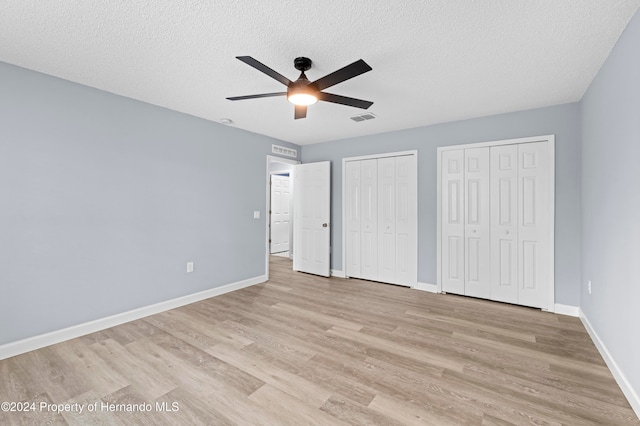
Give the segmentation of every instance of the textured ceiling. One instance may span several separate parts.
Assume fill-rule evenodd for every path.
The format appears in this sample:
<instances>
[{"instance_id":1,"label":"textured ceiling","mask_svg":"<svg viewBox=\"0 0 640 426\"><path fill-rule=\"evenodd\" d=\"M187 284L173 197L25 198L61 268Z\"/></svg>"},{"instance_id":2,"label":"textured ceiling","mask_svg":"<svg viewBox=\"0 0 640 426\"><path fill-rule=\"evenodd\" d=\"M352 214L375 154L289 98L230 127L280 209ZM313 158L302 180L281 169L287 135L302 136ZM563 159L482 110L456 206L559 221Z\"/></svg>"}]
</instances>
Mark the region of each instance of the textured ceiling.
<instances>
[{"instance_id":1,"label":"textured ceiling","mask_svg":"<svg viewBox=\"0 0 640 426\"><path fill-rule=\"evenodd\" d=\"M0 5L0 60L44 73L217 122L224 118L233 119L233 126L301 145L569 102L578 102L640 4L640 0L389 0L385 1L201 0L1 0ZM328 92L374 101L370 111L378 118L357 123L349 118L366 112L360 109L322 102L309 107L307 119L293 121L293 106L282 97L230 102L225 97L286 90L285 86L234 58L240 55L250 55L292 80L299 77L292 60L299 55L312 58L314 67L306 73L312 81L362 57L374 70L333 87Z\"/></svg>"}]
</instances>

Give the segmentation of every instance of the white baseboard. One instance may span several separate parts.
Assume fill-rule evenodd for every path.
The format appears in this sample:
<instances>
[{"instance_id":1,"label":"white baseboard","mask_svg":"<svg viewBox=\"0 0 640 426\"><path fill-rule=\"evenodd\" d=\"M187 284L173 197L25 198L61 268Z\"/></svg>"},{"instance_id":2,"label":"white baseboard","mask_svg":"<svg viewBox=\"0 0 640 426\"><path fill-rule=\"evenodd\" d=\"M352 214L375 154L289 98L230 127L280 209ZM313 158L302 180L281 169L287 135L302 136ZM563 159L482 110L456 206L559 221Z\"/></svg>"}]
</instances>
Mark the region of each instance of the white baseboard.
<instances>
[{"instance_id":1,"label":"white baseboard","mask_svg":"<svg viewBox=\"0 0 640 426\"><path fill-rule=\"evenodd\" d=\"M626 377L617 364L600 338L592 327L588 319L585 315L581 308L579 311L579 317L604 360L631 406L635 413L640 419L640 397L628 381Z\"/></svg>"},{"instance_id":2,"label":"white baseboard","mask_svg":"<svg viewBox=\"0 0 640 426\"><path fill-rule=\"evenodd\" d=\"M577 317L579 317L580 308L575 306L565 305L559 304L555 304L554 307L554 311L556 314L560 314L568 316Z\"/></svg>"},{"instance_id":3,"label":"white baseboard","mask_svg":"<svg viewBox=\"0 0 640 426\"><path fill-rule=\"evenodd\" d=\"M254 285L267 281L267 275L262 275L245 280L229 284L151 305L103 318L21 340L0 345L0 360L58 343L85 335L172 309Z\"/></svg>"},{"instance_id":4,"label":"white baseboard","mask_svg":"<svg viewBox=\"0 0 640 426\"><path fill-rule=\"evenodd\" d=\"M414 287L415 289L429 292L434 293L438 293L438 289L436 284L432 284L426 283L417 282L416 286Z\"/></svg>"},{"instance_id":5,"label":"white baseboard","mask_svg":"<svg viewBox=\"0 0 640 426\"><path fill-rule=\"evenodd\" d=\"M346 276L345 272L341 270L337 270L331 269L330 273L332 277L333 276L342 278L346 278Z\"/></svg>"}]
</instances>

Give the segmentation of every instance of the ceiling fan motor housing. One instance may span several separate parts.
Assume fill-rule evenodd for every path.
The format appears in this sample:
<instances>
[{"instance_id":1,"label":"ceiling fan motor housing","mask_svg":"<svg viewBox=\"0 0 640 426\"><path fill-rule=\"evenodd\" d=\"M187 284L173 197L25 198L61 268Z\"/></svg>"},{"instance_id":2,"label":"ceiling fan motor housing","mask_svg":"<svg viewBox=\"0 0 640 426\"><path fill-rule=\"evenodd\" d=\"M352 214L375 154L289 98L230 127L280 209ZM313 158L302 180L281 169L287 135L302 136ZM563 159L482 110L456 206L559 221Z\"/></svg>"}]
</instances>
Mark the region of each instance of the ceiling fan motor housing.
<instances>
[{"instance_id":1,"label":"ceiling fan motor housing","mask_svg":"<svg viewBox=\"0 0 640 426\"><path fill-rule=\"evenodd\" d=\"M311 67L312 63L311 59L304 57L298 57L294 59L294 67L298 70L303 72L309 70Z\"/></svg>"}]
</instances>

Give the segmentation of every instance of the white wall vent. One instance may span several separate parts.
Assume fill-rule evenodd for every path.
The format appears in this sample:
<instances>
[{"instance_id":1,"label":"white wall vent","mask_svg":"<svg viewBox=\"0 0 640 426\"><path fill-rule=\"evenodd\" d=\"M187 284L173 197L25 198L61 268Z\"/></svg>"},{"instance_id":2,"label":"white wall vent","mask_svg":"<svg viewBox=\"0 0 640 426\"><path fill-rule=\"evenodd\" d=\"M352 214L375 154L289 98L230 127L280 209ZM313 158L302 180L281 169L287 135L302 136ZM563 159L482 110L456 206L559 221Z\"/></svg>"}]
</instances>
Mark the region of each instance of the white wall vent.
<instances>
[{"instance_id":1,"label":"white wall vent","mask_svg":"<svg viewBox=\"0 0 640 426\"><path fill-rule=\"evenodd\" d=\"M377 117L372 113L366 113L356 116L350 117L353 121L360 122L373 119Z\"/></svg>"},{"instance_id":2,"label":"white wall vent","mask_svg":"<svg viewBox=\"0 0 640 426\"><path fill-rule=\"evenodd\" d=\"M281 146L280 146L273 144L272 147L272 153L281 155L293 158L297 158L297 151L298 150Z\"/></svg>"}]
</instances>

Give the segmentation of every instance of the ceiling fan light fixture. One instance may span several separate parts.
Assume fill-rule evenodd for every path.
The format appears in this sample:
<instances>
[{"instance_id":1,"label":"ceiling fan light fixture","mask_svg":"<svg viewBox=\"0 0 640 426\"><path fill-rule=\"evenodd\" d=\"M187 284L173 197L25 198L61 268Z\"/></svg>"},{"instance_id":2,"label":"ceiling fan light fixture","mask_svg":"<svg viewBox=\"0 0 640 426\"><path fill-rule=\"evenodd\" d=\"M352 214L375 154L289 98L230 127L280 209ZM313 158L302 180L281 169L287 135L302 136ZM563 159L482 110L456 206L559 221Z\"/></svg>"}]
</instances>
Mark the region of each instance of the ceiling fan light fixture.
<instances>
[{"instance_id":1,"label":"ceiling fan light fixture","mask_svg":"<svg viewBox=\"0 0 640 426\"><path fill-rule=\"evenodd\" d=\"M293 93L289 94L287 98L289 102L293 103L295 105L306 106L314 104L318 101L318 99L315 94L302 92Z\"/></svg>"}]
</instances>

